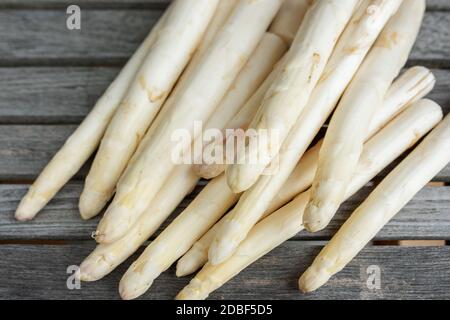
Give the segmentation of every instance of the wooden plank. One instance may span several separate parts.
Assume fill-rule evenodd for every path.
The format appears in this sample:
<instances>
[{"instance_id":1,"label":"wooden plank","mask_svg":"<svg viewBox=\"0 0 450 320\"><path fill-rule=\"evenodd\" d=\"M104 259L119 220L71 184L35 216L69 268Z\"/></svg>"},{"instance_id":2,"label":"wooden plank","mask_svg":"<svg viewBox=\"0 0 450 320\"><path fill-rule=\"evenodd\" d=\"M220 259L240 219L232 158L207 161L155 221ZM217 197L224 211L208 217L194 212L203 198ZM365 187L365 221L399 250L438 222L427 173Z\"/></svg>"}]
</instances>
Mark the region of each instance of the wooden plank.
<instances>
[{"instance_id":1,"label":"wooden plank","mask_svg":"<svg viewBox=\"0 0 450 320\"><path fill-rule=\"evenodd\" d=\"M70 134L75 130L76 126L72 125L0 125L0 181L31 180L35 178L55 153L59 149ZM434 179L437 181L450 181L450 166L448 166ZM79 178L85 177L87 164L79 173L75 178ZM380 176L385 176L385 172Z\"/></svg>"},{"instance_id":2,"label":"wooden plank","mask_svg":"<svg viewBox=\"0 0 450 320\"><path fill-rule=\"evenodd\" d=\"M120 69L112 67L61 67L50 68L46 67L38 68L21 67L17 68L0 68L0 123L43 123L47 124L80 123L91 109L97 100L113 80Z\"/></svg>"},{"instance_id":3,"label":"wooden plank","mask_svg":"<svg viewBox=\"0 0 450 320\"><path fill-rule=\"evenodd\" d=\"M101 64L110 63L123 63L131 54L149 31L161 14L160 10L83 10L81 30L67 30L66 25L66 15L65 10L11 10L0 10L0 37L2 41L0 45L0 63L4 65L31 64L63 64L97 63ZM445 30L450 30L450 12L438 11L431 11L426 14L421 33L411 57L414 64L414 60L433 65L450 66L450 33Z\"/></svg>"},{"instance_id":4,"label":"wooden plank","mask_svg":"<svg viewBox=\"0 0 450 320\"><path fill-rule=\"evenodd\" d=\"M82 183L71 183L63 189L35 220L25 223L20 223L14 220L13 215L19 201L27 189L27 185L0 185L0 240L36 239L89 240L92 232L96 229L98 218L90 221L84 221L80 219L78 211L78 200L82 187ZM447 211L450 206L450 187L426 187L377 235L376 240L403 239L450 239L450 216ZM353 211L367 196L373 188L367 187L344 204L339 212L328 228L319 233L313 234L301 232L294 238L298 240L316 240L329 239L337 230ZM194 193L185 199L176 211L160 229L165 228L181 210L185 208L201 188L199 186Z\"/></svg>"},{"instance_id":5,"label":"wooden plank","mask_svg":"<svg viewBox=\"0 0 450 320\"><path fill-rule=\"evenodd\" d=\"M16 68L0 68L0 124L75 124L81 122L118 72L120 68L114 67L20 67ZM447 114L450 110L450 70L438 69L432 69L437 79L436 87L429 97L439 103L444 109Z\"/></svg>"},{"instance_id":6,"label":"wooden plank","mask_svg":"<svg viewBox=\"0 0 450 320\"><path fill-rule=\"evenodd\" d=\"M82 7L93 8L143 8L166 7L172 0L79 0L75 3ZM19 8L57 8L73 4L73 0L0 0L0 8L12 8L10 7ZM427 6L428 10L450 10L450 3L446 0L427 0Z\"/></svg>"},{"instance_id":7,"label":"wooden plank","mask_svg":"<svg viewBox=\"0 0 450 320\"><path fill-rule=\"evenodd\" d=\"M298 277L309 265L320 250L320 246L299 242L291 241L284 244L252 265L210 296L210 299L249 299L253 300L282 299L444 299L450 298L450 279L447 272L450 261L450 247L416 248L390 247L367 247L341 272L330 280L328 284L312 294L301 294L297 288ZM0 245L0 274L1 280L0 299L118 299L118 283L127 266L138 256L131 258L106 278L94 283L82 283L80 290L67 290L68 267L79 263L94 248L92 243L75 244L54 246L48 245ZM146 294L140 299L171 299L188 283L189 279L176 279L173 268L160 276ZM380 267L380 289L369 289L367 285L368 278L367 268L374 265Z\"/></svg>"}]
</instances>

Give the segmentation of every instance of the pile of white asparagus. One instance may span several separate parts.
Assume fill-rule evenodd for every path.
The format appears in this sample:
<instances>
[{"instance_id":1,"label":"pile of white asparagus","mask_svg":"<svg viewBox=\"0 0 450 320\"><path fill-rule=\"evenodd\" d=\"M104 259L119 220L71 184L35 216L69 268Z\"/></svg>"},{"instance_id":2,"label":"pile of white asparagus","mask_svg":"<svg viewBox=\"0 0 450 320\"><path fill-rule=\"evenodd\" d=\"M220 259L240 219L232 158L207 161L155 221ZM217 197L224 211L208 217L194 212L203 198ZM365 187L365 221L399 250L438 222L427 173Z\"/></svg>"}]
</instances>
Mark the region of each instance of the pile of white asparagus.
<instances>
[{"instance_id":1,"label":"pile of white asparagus","mask_svg":"<svg viewBox=\"0 0 450 320\"><path fill-rule=\"evenodd\" d=\"M301 231L316 232L325 228L343 202L368 183L380 172L409 149L414 148L387 176L351 216L324 248L299 280L300 291L307 292L316 290L347 265L379 231L435 176L450 162L450 116L444 119L441 107L424 97L434 88L435 78L429 69L417 66L402 72L418 34L426 6L425 0L175 0L86 118L45 168L21 202L15 216L19 220L31 220L74 175L98 148L80 198L79 207L82 218L91 219L108 206L93 236L99 245L82 263L77 276L84 281L96 281L110 273L149 239L203 177L210 180L184 211L150 243L121 279L119 289L122 299L136 299L149 289L154 279L177 261L176 273L180 278L201 269L188 285L178 294L177 299L203 299L258 259ZM172 133L181 128L192 136L180 146L183 151L198 143L211 150L234 139L225 129L254 129L259 140L259 132L277 131L276 139L266 135L266 143L257 144L243 143L238 148L240 158L227 165L217 163L177 164L173 157ZM194 121L203 121L204 129L215 128L224 132L224 139L206 141L194 131ZM324 139L311 145L331 115ZM253 164L246 160L259 154L263 160ZM276 169L268 175L265 170L276 161Z\"/></svg>"}]
</instances>

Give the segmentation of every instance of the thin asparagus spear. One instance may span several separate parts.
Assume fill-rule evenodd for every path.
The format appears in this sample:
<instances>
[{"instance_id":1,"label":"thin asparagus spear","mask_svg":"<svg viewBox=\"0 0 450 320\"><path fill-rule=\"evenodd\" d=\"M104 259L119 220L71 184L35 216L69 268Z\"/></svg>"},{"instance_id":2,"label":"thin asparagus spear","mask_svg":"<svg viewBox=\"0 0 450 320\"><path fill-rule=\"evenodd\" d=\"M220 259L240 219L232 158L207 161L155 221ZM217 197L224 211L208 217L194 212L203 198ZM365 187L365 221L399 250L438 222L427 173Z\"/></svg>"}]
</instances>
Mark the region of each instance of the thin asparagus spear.
<instances>
[{"instance_id":1,"label":"thin asparagus spear","mask_svg":"<svg viewBox=\"0 0 450 320\"><path fill-rule=\"evenodd\" d=\"M299 287L304 292L311 292L322 286L335 274L342 270L389 221L435 176L450 162L450 116L447 116L441 124L427 136L423 142L385 178L362 204L355 211L318 255L312 264L301 277L299 281ZM429 115L423 114L423 118Z\"/></svg>"},{"instance_id":2,"label":"thin asparagus spear","mask_svg":"<svg viewBox=\"0 0 450 320\"><path fill-rule=\"evenodd\" d=\"M218 0L179 0L174 3L171 11L167 17L167 22L164 29L156 40L153 48L146 58L117 109L106 131L86 180L80 200L80 212L82 217L89 218L99 213L113 194L116 184L145 133L152 122L174 86L198 45L218 5Z\"/></svg>"},{"instance_id":3,"label":"thin asparagus spear","mask_svg":"<svg viewBox=\"0 0 450 320\"><path fill-rule=\"evenodd\" d=\"M186 130L194 138L194 122L208 119L222 99L258 44L281 4L281 0L241 0L223 28L216 37L212 45L203 57L201 62L189 78L189 83L176 100L176 104L143 148L138 158L131 167L127 169L117 185L117 191L112 203L99 224L97 232L97 241L107 243L115 241L125 234L138 219L154 197L175 165L180 162L182 154L175 154L174 150L187 149L191 145L192 140L179 143L172 142L172 135L177 130Z\"/></svg>"},{"instance_id":4,"label":"thin asparagus spear","mask_svg":"<svg viewBox=\"0 0 450 320\"><path fill-rule=\"evenodd\" d=\"M251 231L248 236L240 245L237 251L230 259L219 265L214 266L208 263L203 268L188 285L178 294L177 299L205 299L212 292L228 281L249 265L284 242L303 230L302 218L303 212L310 198L310 189L298 196L291 202L257 224ZM347 191L348 198L361 188L387 166L391 162L418 141L442 119L442 109L434 103L422 100L409 107L366 143L359 167Z\"/></svg>"},{"instance_id":5,"label":"thin asparagus spear","mask_svg":"<svg viewBox=\"0 0 450 320\"><path fill-rule=\"evenodd\" d=\"M429 69L422 67L413 67L408 70L393 83L386 96L385 101L376 115L372 120L367 137L369 139L390 121L408 106L427 95L433 88L435 84L435 78ZM265 211L264 217L278 209L290 201L296 196L310 187L317 169L318 158L321 142L320 140L315 146L308 150L301 159L285 184L273 200L268 210ZM222 222L219 222L200 238L193 246L177 263L177 276L183 276L194 272L206 263L208 259L208 252L210 245L214 238Z\"/></svg>"},{"instance_id":6,"label":"thin asparagus spear","mask_svg":"<svg viewBox=\"0 0 450 320\"><path fill-rule=\"evenodd\" d=\"M313 183L311 200L305 211L305 228L311 232L318 232L326 227L343 201L347 184L349 183L360 157L367 128L376 109L383 100L386 93L393 80L398 74L406 63L418 34L425 10L425 0L415 0L413 1L405 1L396 15L388 24L346 91L330 122L320 153L318 169Z\"/></svg>"},{"instance_id":7,"label":"thin asparagus spear","mask_svg":"<svg viewBox=\"0 0 450 320\"><path fill-rule=\"evenodd\" d=\"M284 70L279 74L266 95L259 110L250 127L256 130L259 144L247 144L240 152L243 158L238 159L237 163L230 166L227 170L228 183L231 189L237 193L247 190L255 183L258 177L278 152L281 145L304 108L326 65L335 45L349 20L358 2L354 0L332 0L328 1L316 1L306 13L304 20L288 53ZM267 143L260 143L262 132L267 132ZM278 141L273 141L272 132L276 132ZM257 165L248 159L256 159L259 165ZM262 159L267 157L267 161Z\"/></svg>"},{"instance_id":8,"label":"thin asparagus spear","mask_svg":"<svg viewBox=\"0 0 450 320\"><path fill-rule=\"evenodd\" d=\"M340 97L356 72L370 48L385 24L398 7L400 1L389 1L369 0L362 3L362 10L357 11L341 37L320 81L315 88L307 107L303 111L288 136L281 149L277 159L278 165L276 172L260 176L256 184L242 195L233 213L227 215L225 222L219 231L209 251L209 261L213 264L218 264L230 256L251 229L268 209L273 198L279 192L300 159L338 102ZM374 6L379 10L368 9Z\"/></svg>"},{"instance_id":9,"label":"thin asparagus spear","mask_svg":"<svg viewBox=\"0 0 450 320\"><path fill-rule=\"evenodd\" d=\"M130 267L121 279L119 289L120 294L123 299L127 300L136 298L144 293L149 289L153 282L161 273L169 268L178 258L182 256L197 239L207 230L237 201L238 195L226 190L227 186L226 181L226 177L223 175L211 181L193 201L146 249L141 255Z\"/></svg>"},{"instance_id":10,"label":"thin asparagus spear","mask_svg":"<svg viewBox=\"0 0 450 320\"><path fill-rule=\"evenodd\" d=\"M33 219L37 214L55 195L76 173L89 158L98 146L103 135L114 113L127 90L129 85L151 48L163 27L164 26L170 7L149 34L102 96L97 102L92 110L75 131L67 140L61 149L57 152L38 177L20 203L15 213L16 219L24 221Z\"/></svg>"}]
</instances>

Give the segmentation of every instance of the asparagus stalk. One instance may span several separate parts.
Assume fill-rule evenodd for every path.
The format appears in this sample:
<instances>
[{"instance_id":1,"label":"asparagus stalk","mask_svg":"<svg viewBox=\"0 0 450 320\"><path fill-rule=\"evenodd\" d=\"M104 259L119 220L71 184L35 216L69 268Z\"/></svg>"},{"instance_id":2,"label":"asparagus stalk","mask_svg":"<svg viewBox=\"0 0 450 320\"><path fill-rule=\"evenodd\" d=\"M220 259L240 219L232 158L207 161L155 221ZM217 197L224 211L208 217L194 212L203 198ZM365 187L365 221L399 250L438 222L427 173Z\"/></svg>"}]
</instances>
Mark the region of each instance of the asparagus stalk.
<instances>
[{"instance_id":1,"label":"asparagus stalk","mask_svg":"<svg viewBox=\"0 0 450 320\"><path fill-rule=\"evenodd\" d=\"M209 250L209 261L213 264L217 264L227 259L246 236L249 231L269 207L272 200L287 180L298 162L338 102L340 97L356 72L373 43L387 21L399 6L400 1L387 1L369 0L362 3L363 8L357 11L340 39L334 52L328 63L321 80L316 86L309 102L292 129L282 147L278 156L278 170L272 174L260 176L256 184L242 195L233 213L227 215L225 220Z\"/></svg>"},{"instance_id":2,"label":"asparagus stalk","mask_svg":"<svg viewBox=\"0 0 450 320\"><path fill-rule=\"evenodd\" d=\"M350 182L360 157L367 128L376 108L383 99L390 85L405 64L418 34L425 9L425 0L415 0L404 2L397 14L388 24L346 91L330 122L320 153L318 170L317 170L312 189L312 198L305 211L305 228L311 232L316 232L326 227L343 201L347 184Z\"/></svg>"},{"instance_id":3,"label":"asparagus stalk","mask_svg":"<svg viewBox=\"0 0 450 320\"><path fill-rule=\"evenodd\" d=\"M299 287L304 292L311 292L322 286L335 274L342 270L387 223L437 174L450 162L450 115L403 161L384 179L364 202L355 211L318 255L312 264L301 277L299 281ZM430 117L425 112L421 117ZM429 101L423 103L432 105Z\"/></svg>"},{"instance_id":4,"label":"asparagus stalk","mask_svg":"<svg viewBox=\"0 0 450 320\"><path fill-rule=\"evenodd\" d=\"M350 18L358 2L357 0L332 0L330 1L316 1L308 11L287 56L287 60L283 71L279 74L266 95L259 110L250 127L256 130L259 139L262 132L267 132L267 143L248 144L239 152L245 158L238 159L238 162L227 169L228 182L231 189L237 193L247 190L255 183L258 177L277 153L280 147L305 106L324 69L336 43ZM256 165L247 159L256 159L260 165ZM277 132L277 140L271 137L272 132Z\"/></svg>"},{"instance_id":5,"label":"asparagus stalk","mask_svg":"<svg viewBox=\"0 0 450 320\"><path fill-rule=\"evenodd\" d=\"M222 101L208 121L208 124L211 128L223 130L224 128L223 123L228 123L242 111L247 100L251 98L254 92L262 85L273 69L275 64L279 61L287 49L285 42L277 35L270 33L266 33L263 37L260 43L246 65L239 74L226 96ZM203 150L207 150L208 141L204 141L202 135L196 139L199 140L198 144L203 146ZM194 163L201 163L203 159L203 153L198 155L199 157Z\"/></svg>"},{"instance_id":6,"label":"asparagus stalk","mask_svg":"<svg viewBox=\"0 0 450 320\"><path fill-rule=\"evenodd\" d=\"M110 244L100 244L88 258L82 263L80 276L81 280L92 281L97 280L109 273L133 253L145 240L149 238L174 209L189 191L191 183L199 179L192 179L192 174L188 174L185 170L192 171L192 166L181 166L181 168L176 167L171 175L157 195L155 199L139 220L124 237ZM232 115L254 91L286 49L284 42L278 36L271 34L266 34L250 59L237 78L234 86L230 89L213 115L208 121L206 129L215 128L223 129L226 123ZM217 212L211 214L222 216L230 206L219 201L215 189L206 187L198 197L201 197L209 190L213 191L211 197L217 205L213 207ZM227 188L225 179L222 179L223 189L228 191L220 193L220 199L227 200L236 196ZM216 222L218 218L211 218L211 224ZM197 140L194 144L201 143L201 135ZM195 214L195 210L190 209L185 211ZM179 185L178 179L181 179L181 185ZM183 183L186 179L190 183ZM220 209L220 204L225 209ZM204 234L205 230L199 232ZM175 198L171 194L176 194ZM212 211L212 207L207 207Z\"/></svg>"},{"instance_id":7,"label":"asparagus stalk","mask_svg":"<svg viewBox=\"0 0 450 320\"><path fill-rule=\"evenodd\" d=\"M121 239L109 244L98 244L92 253L81 263L78 276L82 281L96 281L102 278L111 272L119 265L135 252L151 235L155 233L160 226L169 216L189 193L193 190L199 179L192 171L191 167L187 165L177 166L165 183L140 220Z\"/></svg>"},{"instance_id":8,"label":"asparagus stalk","mask_svg":"<svg viewBox=\"0 0 450 320\"><path fill-rule=\"evenodd\" d=\"M192 54L197 47L218 5L218 0L209 1L182 0L174 2L171 12L167 16L167 22L164 29L155 42L153 49L147 57L117 109L106 131L85 183L85 186L80 199L80 212L82 217L89 218L98 214L112 196L117 182L139 143L189 61Z\"/></svg>"},{"instance_id":9,"label":"asparagus stalk","mask_svg":"<svg viewBox=\"0 0 450 320\"><path fill-rule=\"evenodd\" d=\"M251 231L248 236L240 245L236 253L229 259L223 263L215 266L208 263L203 268L188 285L178 294L177 299L205 299L211 293L258 259L298 233L303 230L302 219L303 212L310 198L310 189L298 196L291 202L257 224ZM353 179L347 190L347 197L351 196L361 188L401 154L417 142L442 119L442 111L438 105L428 101L420 101L408 108L366 143L360 163Z\"/></svg>"},{"instance_id":10,"label":"asparagus stalk","mask_svg":"<svg viewBox=\"0 0 450 320\"><path fill-rule=\"evenodd\" d=\"M136 298L146 292L156 278L188 250L190 246L210 228L237 200L239 196L229 191L227 193L226 177L223 175L211 181L184 211L152 242L135 262L130 267L124 275L120 282L119 290L122 298L127 300Z\"/></svg>"},{"instance_id":11,"label":"asparagus stalk","mask_svg":"<svg viewBox=\"0 0 450 320\"><path fill-rule=\"evenodd\" d=\"M271 25L269 29L269 32L277 35L284 40L287 44L291 45L302 22L305 15L311 4L311 0L285 0L278 13Z\"/></svg>"},{"instance_id":12,"label":"asparagus stalk","mask_svg":"<svg viewBox=\"0 0 450 320\"><path fill-rule=\"evenodd\" d=\"M220 1L212 19L200 44L197 48L190 62L178 81L175 87L161 110L136 150L128 165L130 167L133 165L150 139L154 136L156 131L163 121L167 121L168 114L173 110L177 97L184 91L189 83L189 78L201 62L203 56L212 43L214 38L224 25L237 5L238 0L231 0L227 1Z\"/></svg>"},{"instance_id":13,"label":"asparagus stalk","mask_svg":"<svg viewBox=\"0 0 450 320\"><path fill-rule=\"evenodd\" d=\"M187 149L191 144L193 140L175 144L172 140L173 131L183 129L194 135L194 122L208 119L223 97L259 42L279 8L281 4L281 0L241 0L224 27L218 34L210 48L206 52L198 66L189 78L189 83L183 91L177 98L173 108L154 132L154 136L147 142L133 166L128 168L117 184L117 191L112 203L99 224L97 232L97 241L107 243L115 241L125 234L138 219L149 204L174 166L179 160L173 150L178 149Z\"/></svg>"},{"instance_id":14,"label":"asparagus stalk","mask_svg":"<svg viewBox=\"0 0 450 320\"><path fill-rule=\"evenodd\" d=\"M376 116L372 119L368 134L367 139L371 137L408 106L427 95L433 89L435 82L435 78L431 71L423 67L413 67L409 69L392 84L387 94L384 102ZM310 187L315 175L317 168L320 147L322 142L320 140L315 146L308 150L301 159L285 184L273 200L263 217L275 211L290 201L296 196ZM177 262L177 276L183 276L195 272L208 261L208 252L210 245L214 238L219 227L224 219L217 223L195 243L191 249Z\"/></svg>"},{"instance_id":15,"label":"asparagus stalk","mask_svg":"<svg viewBox=\"0 0 450 320\"><path fill-rule=\"evenodd\" d=\"M248 126L256 113L261 103L263 98L276 76L280 71L285 60L285 55L278 63L274 69L261 85L242 107L236 115L227 123L226 128L236 130L241 129L245 130ZM194 170L198 176L207 179L215 178L224 172L226 167L226 158L224 154L223 163L211 163L207 162L199 164L193 166ZM235 136L224 130L224 141L213 141L205 146L205 150L215 150L218 144L223 144L225 147L227 143L234 143L234 141L229 141Z\"/></svg>"},{"instance_id":16,"label":"asparagus stalk","mask_svg":"<svg viewBox=\"0 0 450 320\"><path fill-rule=\"evenodd\" d=\"M103 135L112 117L136 73L158 37L166 21L168 13L171 9L170 7L149 34L102 96L97 102L92 110L85 119L75 131L67 140L61 149L57 152L38 177L20 203L15 213L16 219L24 221L33 219L37 214L55 195L79 170L82 166L90 157L98 146Z\"/></svg>"}]
</instances>

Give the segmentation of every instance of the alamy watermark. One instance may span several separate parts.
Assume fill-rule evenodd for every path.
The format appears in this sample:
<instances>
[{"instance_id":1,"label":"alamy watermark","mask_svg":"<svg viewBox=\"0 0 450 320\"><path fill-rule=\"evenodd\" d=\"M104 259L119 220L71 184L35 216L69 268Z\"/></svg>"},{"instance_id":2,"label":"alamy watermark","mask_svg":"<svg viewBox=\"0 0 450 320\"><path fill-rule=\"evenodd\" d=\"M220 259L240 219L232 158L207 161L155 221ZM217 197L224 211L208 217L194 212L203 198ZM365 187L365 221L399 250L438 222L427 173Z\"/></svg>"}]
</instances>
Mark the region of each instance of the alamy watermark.
<instances>
[{"instance_id":1,"label":"alamy watermark","mask_svg":"<svg viewBox=\"0 0 450 320\"><path fill-rule=\"evenodd\" d=\"M195 121L191 129L179 129L174 131L171 136L171 159L174 164L217 165L245 164L261 166L266 169L265 174L271 174L278 166L279 134L278 130L232 129L221 130L214 128L204 129L203 121Z\"/></svg>"},{"instance_id":2,"label":"alamy watermark","mask_svg":"<svg viewBox=\"0 0 450 320\"><path fill-rule=\"evenodd\" d=\"M66 20L66 25L67 29L72 30L80 30L81 28L81 10L79 6L77 5L71 5L67 7L66 12L68 16Z\"/></svg>"}]
</instances>

